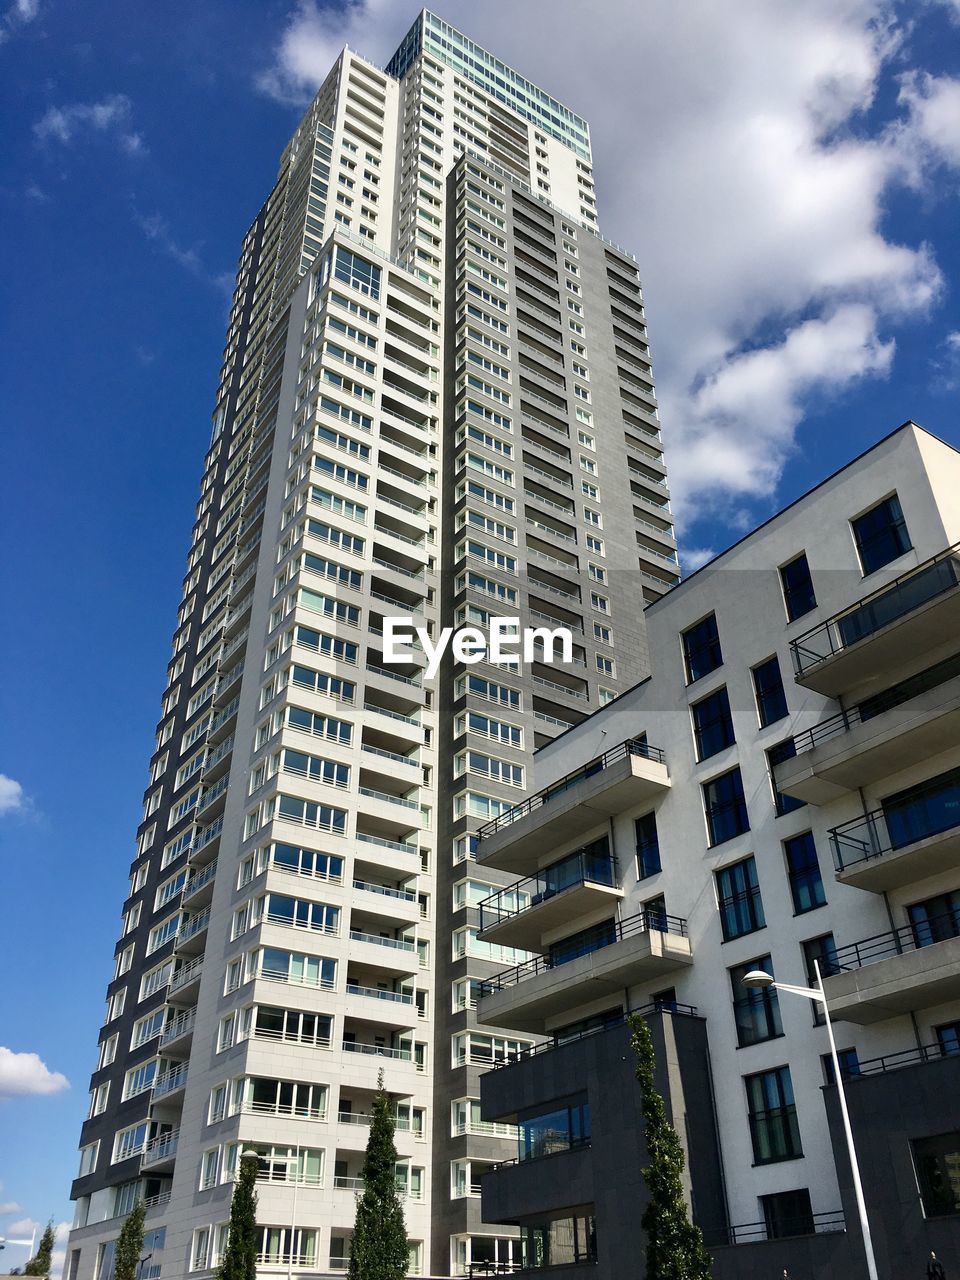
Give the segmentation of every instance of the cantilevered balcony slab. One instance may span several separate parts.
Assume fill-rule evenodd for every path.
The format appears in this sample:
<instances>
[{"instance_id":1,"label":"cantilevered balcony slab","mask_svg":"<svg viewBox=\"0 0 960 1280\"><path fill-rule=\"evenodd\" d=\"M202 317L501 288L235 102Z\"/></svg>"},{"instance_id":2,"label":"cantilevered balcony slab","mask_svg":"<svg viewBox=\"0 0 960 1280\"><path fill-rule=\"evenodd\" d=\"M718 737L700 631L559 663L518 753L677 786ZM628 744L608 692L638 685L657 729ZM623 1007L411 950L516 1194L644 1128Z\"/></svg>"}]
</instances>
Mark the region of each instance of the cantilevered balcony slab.
<instances>
[{"instance_id":1,"label":"cantilevered balcony slab","mask_svg":"<svg viewBox=\"0 0 960 1280\"><path fill-rule=\"evenodd\" d=\"M538 960L505 972L484 983L484 993L478 1003L478 1018L481 1023L537 1034L545 1034L547 1020L600 997L622 993L624 987L639 983L654 982L691 964L693 960L691 945L684 926L682 934L646 928L621 934L617 941L562 964L551 965L548 961Z\"/></svg>"},{"instance_id":2,"label":"cantilevered balcony slab","mask_svg":"<svg viewBox=\"0 0 960 1280\"><path fill-rule=\"evenodd\" d=\"M824 988L832 1018L864 1025L926 1009L960 998L960 936L888 955L871 963L867 955L862 966L846 968L824 980ZM838 953L841 964L845 961L848 948L842 948ZM886 936L892 939L906 932L901 930Z\"/></svg>"},{"instance_id":3,"label":"cantilevered balcony slab","mask_svg":"<svg viewBox=\"0 0 960 1280\"><path fill-rule=\"evenodd\" d=\"M960 865L960 788L954 770L889 799L884 807L830 830L830 839L838 881L878 893L909 885Z\"/></svg>"},{"instance_id":4,"label":"cantilevered balcony slab","mask_svg":"<svg viewBox=\"0 0 960 1280\"><path fill-rule=\"evenodd\" d=\"M603 917L609 919L612 909L623 896L617 859L609 854L609 840L603 837L552 862L534 875L498 891L480 903L480 934L484 940L544 953L547 936L557 937L557 930L570 934L578 921L594 919L599 908Z\"/></svg>"},{"instance_id":5,"label":"cantilevered balcony slab","mask_svg":"<svg viewBox=\"0 0 960 1280\"><path fill-rule=\"evenodd\" d=\"M656 799L670 788L670 778L662 751L642 741L627 740L579 770L526 800L479 829L478 863L521 874L534 871L552 849L563 846L601 824L612 815L632 806Z\"/></svg>"},{"instance_id":6,"label":"cantilevered balcony slab","mask_svg":"<svg viewBox=\"0 0 960 1280\"><path fill-rule=\"evenodd\" d=\"M803 686L832 697L872 681L889 682L919 652L933 648L960 629L960 543L907 572L791 642L796 681Z\"/></svg>"},{"instance_id":7,"label":"cantilevered balcony slab","mask_svg":"<svg viewBox=\"0 0 960 1280\"><path fill-rule=\"evenodd\" d=\"M775 766L777 790L813 804L824 804L861 787L867 787L903 769L907 763L939 755L960 741L960 676L864 721L857 713L836 716L795 739L797 755Z\"/></svg>"},{"instance_id":8,"label":"cantilevered balcony slab","mask_svg":"<svg viewBox=\"0 0 960 1280\"><path fill-rule=\"evenodd\" d=\"M481 916L483 940L533 951L545 950L544 939L546 935L582 920L599 908L611 906L623 898L623 889L613 886L584 879L556 893L531 902L530 906L486 924L483 912Z\"/></svg>"}]
</instances>

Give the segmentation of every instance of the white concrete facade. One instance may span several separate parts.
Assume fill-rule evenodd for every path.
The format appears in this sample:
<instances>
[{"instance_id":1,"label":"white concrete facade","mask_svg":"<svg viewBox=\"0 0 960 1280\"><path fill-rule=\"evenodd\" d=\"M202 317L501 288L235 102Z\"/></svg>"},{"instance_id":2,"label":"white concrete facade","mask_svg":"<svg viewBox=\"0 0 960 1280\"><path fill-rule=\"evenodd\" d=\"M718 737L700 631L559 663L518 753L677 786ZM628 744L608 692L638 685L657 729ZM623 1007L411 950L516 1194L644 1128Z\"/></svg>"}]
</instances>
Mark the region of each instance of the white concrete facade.
<instances>
[{"instance_id":1,"label":"white concrete facade","mask_svg":"<svg viewBox=\"0 0 960 1280\"><path fill-rule=\"evenodd\" d=\"M691 576L645 611L653 663L651 677L538 752L534 782L540 794L586 768L586 776L481 834L478 862L533 876L594 838L609 838L620 874L605 890L585 885L501 920L486 914L489 938L511 935L544 956L539 973L506 972L480 1001L480 1020L561 1034L603 1012L644 1008L657 997L695 1007L706 1019L731 1225L763 1222L762 1196L807 1188L814 1215L837 1213L838 1182L821 1094L828 1037L804 998L779 998L779 1033L739 1041L732 1002L741 991L729 971L768 958L778 982L810 985L804 942L830 934L839 972L827 980L841 1050L852 1049L868 1071L886 1054L923 1062L925 1053L950 1053L960 1017L956 940L960 932L960 858L956 816L930 815L929 792L915 789L960 767L956 725L944 720L958 691L956 611L959 603L960 453L909 422ZM752 1142L744 1077L788 1067L798 1142L791 1158L760 1160ZM851 522L893 496L899 501L907 546L867 573ZM653 902L645 943L600 944L588 958L550 966L551 945L601 921L634 921ZM703 785L738 767L748 826L712 841ZM761 906L763 922L723 938L722 869L754 861L757 888L726 909L747 916ZM685 663L683 633L714 614L722 661L693 680ZM823 890L793 893L784 842L811 832ZM726 728L699 761L693 706L724 688L730 705ZM795 740L797 755L774 767L783 791L816 783L819 800L777 815L768 749ZM779 569L805 553L816 601L791 622ZM761 725L753 670L776 656L786 705L768 725ZM873 847L867 840L844 871L834 866L832 831L877 812ZM816 630L841 613L847 620L830 624L837 656L810 663L795 680L794 646L817 650ZM636 819L654 814L661 869L640 875ZM640 743L630 778L622 758L589 766L624 742ZM818 730L845 708L850 722ZM657 914L666 912L671 930L657 936ZM837 696L825 696L810 685L829 681ZM877 611L866 620L856 607L867 599ZM643 742L662 750L654 759L644 756ZM950 783L937 784L949 810ZM824 738L822 747L804 736L811 730Z\"/></svg>"},{"instance_id":2,"label":"white concrete facade","mask_svg":"<svg viewBox=\"0 0 960 1280\"><path fill-rule=\"evenodd\" d=\"M511 1235L478 1225L479 1201L454 1170L478 1144L485 1160L510 1154L512 1135L476 1124L450 1105L476 1097L476 1068L457 1048L475 1024L471 986L491 970L473 954L470 835L483 816L473 796L495 811L518 795L517 785L466 776L467 708L490 711L490 702L460 688L463 668L424 680L422 653L405 666L387 664L382 639L384 617L410 614L434 632L442 624L475 623L491 589L466 583L472 552L465 504L489 522L487 546L498 562L483 571L506 590L526 591L526 556L540 557L545 592L564 597L563 617L577 616L584 639L578 670L563 686L514 677L524 734L500 752L505 768L526 769L535 745L628 685L647 668L639 606L677 580L677 561L639 280L632 259L599 236L586 122L513 72L507 98L461 56L477 46L423 13L411 34L417 47L395 72L344 49L283 154L274 188L243 242L215 414L81 1147L67 1280L111 1280L112 1248L135 1197L147 1198L147 1279L211 1274L222 1256L237 1152L253 1145L261 1157L259 1266L264 1276L345 1271L367 1124L379 1068L397 1111L398 1179L404 1192L412 1274L468 1266L474 1237ZM521 439L514 203L533 215L525 289L544 332L527 394L551 420ZM585 591L578 615L562 591L545 580L578 579L588 562L569 549L573 542L603 571L629 570L637 608L622 608L602 639L592 635ZM585 511L602 500L610 516L598 551L584 542ZM592 420L622 413L627 431L596 439ZM556 339L543 310L544 286L556 295ZM616 644L609 673L594 664Z\"/></svg>"}]
</instances>

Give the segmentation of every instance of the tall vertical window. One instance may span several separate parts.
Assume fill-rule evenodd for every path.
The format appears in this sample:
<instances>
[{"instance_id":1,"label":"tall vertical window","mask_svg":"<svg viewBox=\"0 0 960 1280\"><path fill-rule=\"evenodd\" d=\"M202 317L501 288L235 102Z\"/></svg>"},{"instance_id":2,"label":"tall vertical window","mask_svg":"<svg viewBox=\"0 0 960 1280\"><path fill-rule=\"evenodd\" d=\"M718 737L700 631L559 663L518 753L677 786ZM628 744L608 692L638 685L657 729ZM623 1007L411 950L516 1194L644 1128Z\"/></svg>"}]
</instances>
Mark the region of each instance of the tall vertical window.
<instances>
[{"instance_id":1,"label":"tall vertical window","mask_svg":"<svg viewBox=\"0 0 960 1280\"><path fill-rule=\"evenodd\" d=\"M955 1021L940 1025L935 1028L939 1050L945 1056L955 1056L960 1055L960 1021Z\"/></svg>"},{"instance_id":2,"label":"tall vertical window","mask_svg":"<svg viewBox=\"0 0 960 1280\"><path fill-rule=\"evenodd\" d=\"M635 820L638 874L642 880L662 870L658 835L655 812L650 812Z\"/></svg>"},{"instance_id":3,"label":"tall vertical window","mask_svg":"<svg viewBox=\"0 0 960 1280\"><path fill-rule=\"evenodd\" d=\"M892 495L850 522L864 576L872 573L911 549L911 544L900 504L896 495Z\"/></svg>"},{"instance_id":4,"label":"tall vertical window","mask_svg":"<svg viewBox=\"0 0 960 1280\"><path fill-rule=\"evenodd\" d=\"M805 553L801 554L783 566L779 570L784 601L788 620L792 621L812 611L817 603L811 574Z\"/></svg>"},{"instance_id":5,"label":"tall vertical window","mask_svg":"<svg viewBox=\"0 0 960 1280\"><path fill-rule=\"evenodd\" d=\"M775 774L775 766L795 757L797 753L793 738L788 738L767 751L768 770L775 809L777 816L783 816L806 805L806 801L780 791L777 786Z\"/></svg>"},{"instance_id":6,"label":"tall vertical window","mask_svg":"<svg viewBox=\"0 0 960 1280\"><path fill-rule=\"evenodd\" d=\"M684 632L681 637L687 684L692 683L721 666L723 662L718 630L715 614L711 614Z\"/></svg>"},{"instance_id":7,"label":"tall vertical window","mask_svg":"<svg viewBox=\"0 0 960 1280\"><path fill-rule=\"evenodd\" d=\"M692 706L691 710L697 759L701 761L718 753L735 742L734 730L728 694L726 687L722 687Z\"/></svg>"},{"instance_id":8,"label":"tall vertical window","mask_svg":"<svg viewBox=\"0 0 960 1280\"><path fill-rule=\"evenodd\" d=\"M803 1156L789 1067L783 1066L745 1077L750 1132L755 1164L773 1163Z\"/></svg>"},{"instance_id":9,"label":"tall vertical window","mask_svg":"<svg viewBox=\"0 0 960 1280\"><path fill-rule=\"evenodd\" d=\"M830 932L804 941L802 947L808 983L814 988L817 984L815 961L819 965L820 975L824 977L838 972L838 965L834 935ZM813 1015L814 1025L822 1025L825 1021L823 1008L819 1002L813 1002Z\"/></svg>"},{"instance_id":10,"label":"tall vertical window","mask_svg":"<svg viewBox=\"0 0 960 1280\"><path fill-rule=\"evenodd\" d=\"M717 889L723 939L728 941L765 927L765 919L754 857L752 855L739 862L723 868L716 873Z\"/></svg>"},{"instance_id":11,"label":"tall vertical window","mask_svg":"<svg viewBox=\"0 0 960 1280\"><path fill-rule=\"evenodd\" d=\"M764 727L786 717L788 710L778 659L775 655L752 669L752 674L760 726Z\"/></svg>"},{"instance_id":12,"label":"tall vertical window","mask_svg":"<svg viewBox=\"0 0 960 1280\"><path fill-rule=\"evenodd\" d=\"M795 914L799 914L812 910L825 904L826 899L812 832L807 831L785 841L783 845Z\"/></svg>"},{"instance_id":13,"label":"tall vertical window","mask_svg":"<svg viewBox=\"0 0 960 1280\"><path fill-rule=\"evenodd\" d=\"M743 986L743 980L750 971L761 970L774 976L771 957L767 955L729 969L733 1000L733 1006L739 1047L744 1047L783 1035L777 992L774 987L753 989Z\"/></svg>"},{"instance_id":14,"label":"tall vertical window","mask_svg":"<svg viewBox=\"0 0 960 1280\"><path fill-rule=\"evenodd\" d=\"M713 847L749 830L749 820L740 770L738 766L702 785L703 800L709 835L709 844Z\"/></svg>"}]
</instances>

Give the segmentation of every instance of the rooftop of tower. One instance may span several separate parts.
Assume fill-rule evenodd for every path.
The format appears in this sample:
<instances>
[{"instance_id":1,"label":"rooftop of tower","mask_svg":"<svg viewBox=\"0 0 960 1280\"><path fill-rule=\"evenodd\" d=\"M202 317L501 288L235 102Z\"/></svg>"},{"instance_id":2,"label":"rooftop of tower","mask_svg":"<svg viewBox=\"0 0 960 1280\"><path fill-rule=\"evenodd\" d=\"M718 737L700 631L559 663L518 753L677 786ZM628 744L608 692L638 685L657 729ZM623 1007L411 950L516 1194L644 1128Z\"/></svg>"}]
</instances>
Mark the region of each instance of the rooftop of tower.
<instances>
[{"instance_id":1,"label":"rooftop of tower","mask_svg":"<svg viewBox=\"0 0 960 1280\"><path fill-rule=\"evenodd\" d=\"M428 53L480 87L545 133L562 142L586 160L591 158L589 125L584 119L437 15L424 8L387 65L386 71L399 80L422 51Z\"/></svg>"}]
</instances>

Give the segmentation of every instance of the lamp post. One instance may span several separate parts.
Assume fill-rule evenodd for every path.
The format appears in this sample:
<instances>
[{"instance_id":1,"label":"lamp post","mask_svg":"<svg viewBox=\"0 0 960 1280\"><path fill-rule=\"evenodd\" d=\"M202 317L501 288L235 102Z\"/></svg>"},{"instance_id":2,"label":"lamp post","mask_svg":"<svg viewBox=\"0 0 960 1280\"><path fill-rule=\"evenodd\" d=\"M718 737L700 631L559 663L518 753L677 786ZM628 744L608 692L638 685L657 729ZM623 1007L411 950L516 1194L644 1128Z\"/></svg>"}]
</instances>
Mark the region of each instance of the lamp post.
<instances>
[{"instance_id":1,"label":"lamp post","mask_svg":"<svg viewBox=\"0 0 960 1280\"><path fill-rule=\"evenodd\" d=\"M749 971L742 980L742 985L751 989L772 989L806 997L822 1006L828 1035L834 1074L837 1088L863 1242L869 1280L878 1280L878 1273L863 1191L862 1183L833 1029L818 960L813 961L817 987L806 987L776 982L771 975L761 970Z\"/></svg>"}]
</instances>

